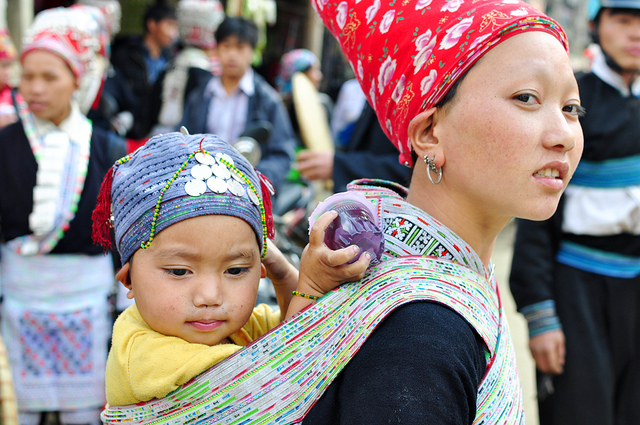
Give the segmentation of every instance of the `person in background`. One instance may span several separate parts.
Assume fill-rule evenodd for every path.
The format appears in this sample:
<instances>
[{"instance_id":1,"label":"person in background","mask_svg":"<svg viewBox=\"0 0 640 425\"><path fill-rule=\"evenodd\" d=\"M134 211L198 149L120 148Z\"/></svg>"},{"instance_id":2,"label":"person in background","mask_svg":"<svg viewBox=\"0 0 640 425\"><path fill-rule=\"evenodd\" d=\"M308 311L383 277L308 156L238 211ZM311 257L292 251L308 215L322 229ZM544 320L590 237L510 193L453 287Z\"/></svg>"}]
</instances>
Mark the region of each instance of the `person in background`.
<instances>
[{"instance_id":1,"label":"person in background","mask_svg":"<svg viewBox=\"0 0 640 425\"><path fill-rule=\"evenodd\" d=\"M222 4L217 0L181 0L177 7L177 16L182 49L170 62L165 71L161 73L154 87L153 99L151 103L153 127L150 134L154 135L174 131L181 120L185 102L193 89L208 81L212 74L219 75L221 71L219 60L216 54L215 32L225 16Z\"/></svg>"},{"instance_id":2,"label":"person in background","mask_svg":"<svg viewBox=\"0 0 640 425\"><path fill-rule=\"evenodd\" d=\"M637 423L640 411L640 143L640 0L601 0L590 3L590 24L594 41L600 48L594 48L590 71L577 74L581 98L587 112L581 120L585 141L584 152L579 166L563 196L557 212L547 220L538 222L518 220L510 280L511 290L519 310L528 321L531 351L537 366L539 416L541 424L621 425ZM544 171L554 176L553 169Z\"/></svg>"},{"instance_id":3,"label":"person in background","mask_svg":"<svg viewBox=\"0 0 640 425\"><path fill-rule=\"evenodd\" d=\"M298 121L296 108L293 97L294 97L292 80L294 74L301 72L307 77L315 89L319 90L323 78L323 74L320 69L320 63L316 55L308 49L296 49L288 52L282 56L280 63L280 67L276 81L277 90L281 95L286 108L298 141L302 142ZM327 94L318 91L318 95L320 102L323 106L326 113L326 119L328 125L333 109L333 102Z\"/></svg>"},{"instance_id":4,"label":"person in background","mask_svg":"<svg viewBox=\"0 0 640 425\"><path fill-rule=\"evenodd\" d=\"M15 61L18 56L10 36L8 30L4 29L0 31L0 128L4 127L9 124L13 123L17 120L17 116L13 98L17 94L12 87Z\"/></svg>"},{"instance_id":5,"label":"person in background","mask_svg":"<svg viewBox=\"0 0 640 425\"><path fill-rule=\"evenodd\" d=\"M251 67L252 59L258 36L256 25L246 18L227 17L216 30L217 52L222 70L219 76L212 75L210 79L193 91L186 103L181 124L192 133L213 133L232 143L247 129L252 127L263 121L269 122L272 128L269 139L261 143L262 157L256 168L269 179L277 190L289 171L294 152L296 141L287 112L278 93L260 76Z\"/></svg>"},{"instance_id":6,"label":"person in background","mask_svg":"<svg viewBox=\"0 0 640 425\"><path fill-rule=\"evenodd\" d=\"M320 62L314 53L306 49L296 49L288 52L281 57L280 68L276 81L278 91L285 99L290 98L292 94L292 76L297 72L302 72L307 76L317 90L319 90L323 75L320 68Z\"/></svg>"},{"instance_id":7,"label":"person in background","mask_svg":"<svg viewBox=\"0 0 640 425\"><path fill-rule=\"evenodd\" d=\"M80 48L99 44L83 31L83 23L76 21L77 27L61 27L58 19L27 33L20 57L22 72L19 88L26 104L18 104L19 121L0 130L0 278L2 289L1 332L8 349L19 409L19 420L22 425L39 425L46 412L58 412L61 424L100 424L99 416L105 399L104 374L110 330L110 313L108 298L112 291L114 278L113 260L93 244L91 218L103 177L115 159L125 153L124 144L115 148L105 132L95 127L80 111L74 95L84 71Z\"/></svg>"},{"instance_id":8,"label":"person in background","mask_svg":"<svg viewBox=\"0 0 640 425\"><path fill-rule=\"evenodd\" d=\"M100 44L94 48L97 52L92 59L83 79L91 79L80 86L81 94L80 102L81 110L97 125L108 130L109 125L103 125L99 122L108 114L107 110L111 106L106 104L103 89L108 74L113 69L110 61L111 51L111 44L120 30L121 18L121 7L118 0L78 0L71 8L77 8L91 14L98 25L98 29ZM95 31L95 27L90 29Z\"/></svg>"},{"instance_id":9,"label":"person in background","mask_svg":"<svg viewBox=\"0 0 640 425\"><path fill-rule=\"evenodd\" d=\"M114 70L114 75L110 75L105 83L104 91L108 94L115 104L113 116L109 118L111 126L122 136L131 139L145 139L150 132L152 121L150 104L153 87L158 77L165 68L173 55L173 46L178 37L178 26L175 9L171 6L161 2L155 2L148 7L143 18L144 32L142 38L132 37L117 39L113 42L111 60Z\"/></svg>"}]
</instances>

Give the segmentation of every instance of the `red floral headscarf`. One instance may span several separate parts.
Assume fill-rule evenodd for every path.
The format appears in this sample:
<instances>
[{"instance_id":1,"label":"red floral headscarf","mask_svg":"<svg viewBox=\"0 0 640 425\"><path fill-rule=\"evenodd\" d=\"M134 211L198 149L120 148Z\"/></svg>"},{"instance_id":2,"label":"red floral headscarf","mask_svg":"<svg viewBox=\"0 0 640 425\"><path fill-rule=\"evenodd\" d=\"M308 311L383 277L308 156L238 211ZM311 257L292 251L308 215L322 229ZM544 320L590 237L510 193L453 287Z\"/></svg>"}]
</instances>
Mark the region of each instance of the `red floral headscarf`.
<instances>
[{"instance_id":1,"label":"red floral headscarf","mask_svg":"<svg viewBox=\"0 0 640 425\"><path fill-rule=\"evenodd\" d=\"M491 48L510 37L525 31L543 31L554 35L568 52L568 43L564 32L560 25L535 8L519 0L311 0L314 7L332 33L339 41L369 102L375 110L384 131L400 152L400 162L412 166L410 141L408 135L408 126L411 119L421 112L437 104L460 76Z\"/></svg>"}]
</instances>

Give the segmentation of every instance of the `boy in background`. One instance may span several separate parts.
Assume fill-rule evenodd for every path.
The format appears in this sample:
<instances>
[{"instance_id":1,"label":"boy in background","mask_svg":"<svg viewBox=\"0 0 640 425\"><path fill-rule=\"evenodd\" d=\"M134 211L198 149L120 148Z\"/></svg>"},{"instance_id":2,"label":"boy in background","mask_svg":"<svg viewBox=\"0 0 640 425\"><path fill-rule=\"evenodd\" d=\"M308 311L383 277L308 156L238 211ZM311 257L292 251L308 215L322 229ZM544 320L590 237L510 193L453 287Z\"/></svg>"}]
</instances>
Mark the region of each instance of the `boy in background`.
<instances>
[{"instance_id":1,"label":"boy in background","mask_svg":"<svg viewBox=\"0 0 640 425\"><path fill-rule=\"evenodd\" d=\"M253 71L251 65L258 38L258 30L253 22L245 18L227 17L220 25L215 34L217 45L216 50L222 70L221 75L213 76L192 92L186 102L181 124L193 132L211 133L219 135L222 139L232 143L247 129L263 121L269 122L272 128L269 139L261 143L262 158L255 168L267 176L277 190L289 171L297 144L288 114L279 94L259 75Z\"/></svg>"}]
</instances>

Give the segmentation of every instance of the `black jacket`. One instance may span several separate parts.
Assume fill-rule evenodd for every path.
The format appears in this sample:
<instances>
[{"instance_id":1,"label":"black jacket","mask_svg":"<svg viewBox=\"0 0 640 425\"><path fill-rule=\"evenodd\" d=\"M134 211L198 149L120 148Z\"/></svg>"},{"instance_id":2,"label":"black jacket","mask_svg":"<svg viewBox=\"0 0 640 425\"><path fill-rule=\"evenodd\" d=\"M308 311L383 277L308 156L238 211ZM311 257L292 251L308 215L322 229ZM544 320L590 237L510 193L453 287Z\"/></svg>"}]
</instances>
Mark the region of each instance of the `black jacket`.
<instances>
[{"instance_id":1,"label":"black jacket","mask_svg":"<svg viewBox=\"0 0 640 425\"><path fill-rule=\"evenodd\" d=\"M130 37L115 41L112 50L111 63L115 71L107 79L105 83L104 92L106 96L110 96L117 103L119 111L130 111L134 117L134 124L125 137L133 139L141 139L147 137L152 125L152 96L154 84L148 80L147 66L144 58L147 51L141 39L137 37ZM166 49L162 51L162 55L168 61L172 55L170 50Z\"/></svg>"}]
</instances>

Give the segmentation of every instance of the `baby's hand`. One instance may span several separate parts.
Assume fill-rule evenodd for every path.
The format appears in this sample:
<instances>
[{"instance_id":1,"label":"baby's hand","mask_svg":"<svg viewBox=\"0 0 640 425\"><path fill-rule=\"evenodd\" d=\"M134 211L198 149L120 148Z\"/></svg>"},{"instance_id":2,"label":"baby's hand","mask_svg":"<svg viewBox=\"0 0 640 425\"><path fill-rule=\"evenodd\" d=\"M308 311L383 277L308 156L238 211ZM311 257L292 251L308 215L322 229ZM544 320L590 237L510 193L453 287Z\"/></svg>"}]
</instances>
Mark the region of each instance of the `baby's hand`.
<instances>
[{"instance_id":1,"label":"baby's hand","mask_svg":"<svg viewBox=\"0 0 640 425\"><path fill-rule=\"evenodd\" d=\"M343 283L362 279L372 258L368 252L363 253L357 261L351 264L346 264L357 255L360 249L356 244L339 250L331 250L324 242L325 230L337 216L337 211L328 211L320 216L313 226L310 232L309 244L304 249L301 260L298 291L310 295L322 296Z\"/></svg>"},{"instance_id":2,"label":"baby's hand","mask_svg":"<svg viewBox=\"0 0 640 425\"><path fill-rule=\"evenodd\" d=\"M261 260L267 271L267 276L275 286L288 284L289 279L293 279L293 287L296 286L298 278L298 271L286 258L278 248L271 240L267 240L267 256Z\"/></svg>"}]
</instances>

